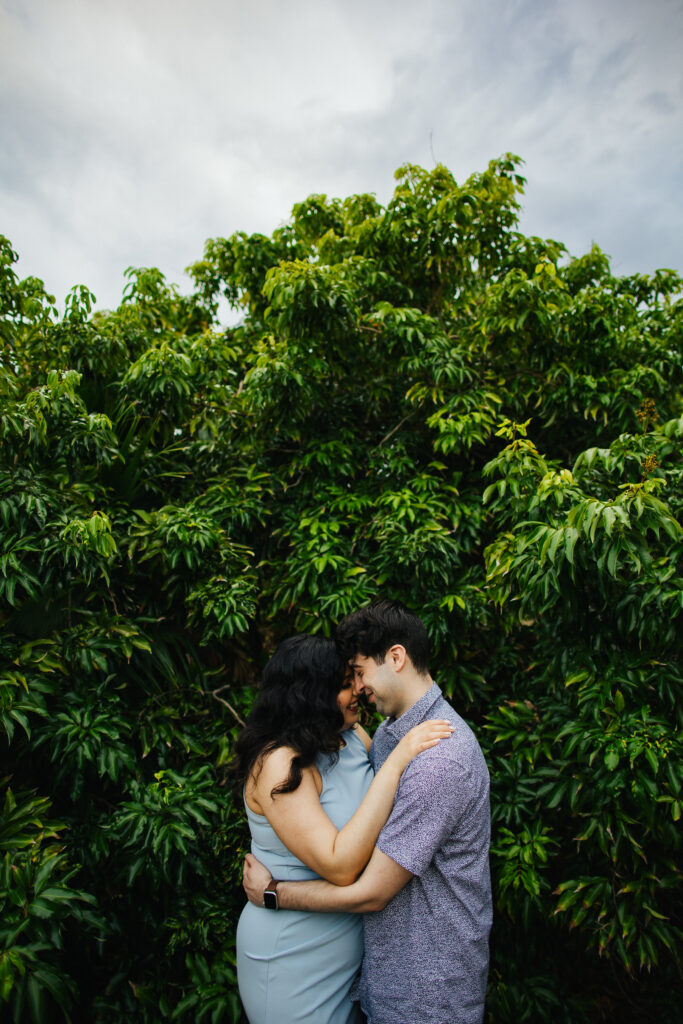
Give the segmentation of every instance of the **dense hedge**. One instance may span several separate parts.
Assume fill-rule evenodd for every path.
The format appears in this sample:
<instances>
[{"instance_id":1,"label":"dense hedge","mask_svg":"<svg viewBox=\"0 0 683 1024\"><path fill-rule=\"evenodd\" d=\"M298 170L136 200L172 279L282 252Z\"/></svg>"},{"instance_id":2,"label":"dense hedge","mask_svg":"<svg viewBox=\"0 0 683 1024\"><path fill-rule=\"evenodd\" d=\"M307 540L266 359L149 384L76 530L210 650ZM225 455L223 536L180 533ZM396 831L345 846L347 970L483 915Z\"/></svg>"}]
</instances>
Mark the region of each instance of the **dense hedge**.
<instances>
[{"instance_id":1,"label":"dense hedge","mask_svg":"<svg viewBox=\"0 0 683 1024\"><path fill-rule=\"evenodd\" d=\"M681 930L681 749L683 326L680 277L670 271L618 278L599 249L571 259L560 243L518 233L519 162L508 155L459 186L445 168L404 167L387 208L367 194L337 201L311 195L271 237L239 234L209 241L184 297L155 269L131 270L120 308L92 314L88 289L74 288L61 317L38 279L18 280L9 241L0 247L0 710L5 738L0 831L0 1017L15 1020L239 1021L232 948L245 836L239 797L226 782L226 767L261 664L283 636L299 630L330 632L338 617L378 595L397 596L424 616L434 643L433 674L477 731L491 767L494 827L492 865L497 910L488 1006L491 1023L676 1020ZM221 294L243 314L241 326L222 330L216 315Z\"/></svg>"}]
</instances>

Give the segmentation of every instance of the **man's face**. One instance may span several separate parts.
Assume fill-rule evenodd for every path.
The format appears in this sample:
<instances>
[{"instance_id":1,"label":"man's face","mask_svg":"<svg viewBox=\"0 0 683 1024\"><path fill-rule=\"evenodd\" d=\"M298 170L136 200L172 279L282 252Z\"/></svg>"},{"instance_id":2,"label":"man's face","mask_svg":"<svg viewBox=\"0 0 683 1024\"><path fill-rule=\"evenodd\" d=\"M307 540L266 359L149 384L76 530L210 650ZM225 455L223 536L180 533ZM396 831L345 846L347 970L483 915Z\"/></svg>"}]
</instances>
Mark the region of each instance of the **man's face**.
<instances>
[{"instance_id":1,"label":"man's face","mask_svg":"<svg viewBox=\"0 0 683 1024\"><path fill-rule=\"evenodd\" d=\"M357 653L350 663L353 671L353 690L355 695L365 694L367 699L374 704L379 712L386 716L392 716L396 714L400 701L399 684L388 653L383 664L377 664L374 659Z\"/></svg>"}]
</instances>

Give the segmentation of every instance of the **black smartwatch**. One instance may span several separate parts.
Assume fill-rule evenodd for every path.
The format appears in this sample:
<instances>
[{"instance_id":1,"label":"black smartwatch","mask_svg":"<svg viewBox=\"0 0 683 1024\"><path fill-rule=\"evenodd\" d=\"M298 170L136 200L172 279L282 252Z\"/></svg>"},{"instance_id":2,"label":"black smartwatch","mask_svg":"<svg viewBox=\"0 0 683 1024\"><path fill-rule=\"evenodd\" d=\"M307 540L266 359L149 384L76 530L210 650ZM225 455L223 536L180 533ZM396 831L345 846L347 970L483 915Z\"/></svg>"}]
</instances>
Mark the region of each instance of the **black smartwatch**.
<instances>
[{"instance_id":1,"label":"black smartwatch","mask_svg":"<svg viewBox=\"0 0 683 1024\"><path fill-rule=\"evenodd\" d=\"M279 880L273 879L271 879L264 891L264 908L271 910L279 910L279 905L277 891L277 885L279 884Z\"/></svg>"}]
</instances>

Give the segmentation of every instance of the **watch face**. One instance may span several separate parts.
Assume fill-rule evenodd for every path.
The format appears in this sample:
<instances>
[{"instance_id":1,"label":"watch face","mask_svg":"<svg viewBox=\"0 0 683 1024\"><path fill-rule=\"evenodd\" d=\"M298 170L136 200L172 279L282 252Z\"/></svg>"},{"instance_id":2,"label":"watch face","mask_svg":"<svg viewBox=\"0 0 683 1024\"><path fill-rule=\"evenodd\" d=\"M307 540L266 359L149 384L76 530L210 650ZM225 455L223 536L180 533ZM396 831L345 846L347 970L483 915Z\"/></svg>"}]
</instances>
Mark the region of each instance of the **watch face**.
<instances>
[{"instance_id":1,"label":"watch face","mask_svg":"<svg viewBox=\"0 0 683 1024\"><path fill-rule=\"evenodd\" d=\"M264 893L264 905L266 909L277 910L278 908L278 904L277 895L276 891L266 890Z\"/></svg>"}]
</instances>

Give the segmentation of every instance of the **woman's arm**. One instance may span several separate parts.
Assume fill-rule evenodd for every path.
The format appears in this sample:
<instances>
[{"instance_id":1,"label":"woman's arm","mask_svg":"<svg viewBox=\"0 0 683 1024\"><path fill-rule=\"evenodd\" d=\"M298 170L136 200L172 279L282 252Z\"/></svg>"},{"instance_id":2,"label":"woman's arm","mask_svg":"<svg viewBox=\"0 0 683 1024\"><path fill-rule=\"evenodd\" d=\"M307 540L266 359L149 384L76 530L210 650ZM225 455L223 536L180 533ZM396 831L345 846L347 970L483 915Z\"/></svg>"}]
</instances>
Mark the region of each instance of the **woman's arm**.
<instances>
[{"instance_id":1,"label":"woman's arm","mask_svg":"<svg viewBox=\"0 0 683 1024\"><path fill-rule=\"evenodd\" d=\"M446 720L435 720L418 725L404 737L377 773L362 803L347 824L338 832L320 804L317 770L311 767L304 769L301 785L293 792L271 796L271 791L287 778L294 751L289 748L278 748L267 755L257 780L250 794L281 840L294 855L323 878L337 885L349 885L357 878L372 854L377 838L391 811L400 776L407 765L417 754L451 735L452 728Z\"/></svg>"}]
</instances>

